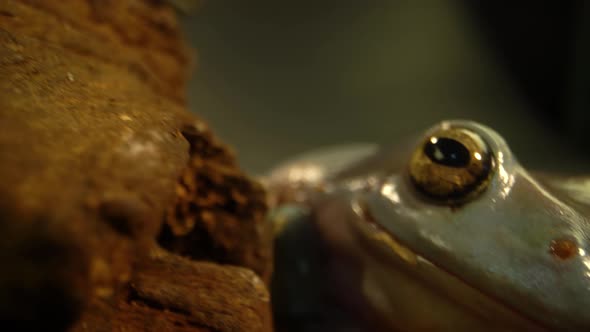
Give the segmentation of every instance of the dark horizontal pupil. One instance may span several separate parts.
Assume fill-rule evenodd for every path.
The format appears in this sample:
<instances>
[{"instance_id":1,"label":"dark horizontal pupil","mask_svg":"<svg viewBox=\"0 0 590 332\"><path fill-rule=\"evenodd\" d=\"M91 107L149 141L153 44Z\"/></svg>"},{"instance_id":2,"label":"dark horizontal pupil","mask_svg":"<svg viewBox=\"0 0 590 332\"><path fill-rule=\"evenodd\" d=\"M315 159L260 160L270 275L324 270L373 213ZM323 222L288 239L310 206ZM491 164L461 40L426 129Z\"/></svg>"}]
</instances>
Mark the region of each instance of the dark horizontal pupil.
<instances>
[{"instance_id":1,"label":"dark horizontal pupil","mask_svg":"<svg viewBox=\"0 0 590 332\"><path fill-rule=\"evenodd\" d=\"M433 137L425 143L424 153L435 163L451 167L466 167L470 161L470 152L465 146L456 140L448 138L437 137Z\"/></svg>"}]
</instances>

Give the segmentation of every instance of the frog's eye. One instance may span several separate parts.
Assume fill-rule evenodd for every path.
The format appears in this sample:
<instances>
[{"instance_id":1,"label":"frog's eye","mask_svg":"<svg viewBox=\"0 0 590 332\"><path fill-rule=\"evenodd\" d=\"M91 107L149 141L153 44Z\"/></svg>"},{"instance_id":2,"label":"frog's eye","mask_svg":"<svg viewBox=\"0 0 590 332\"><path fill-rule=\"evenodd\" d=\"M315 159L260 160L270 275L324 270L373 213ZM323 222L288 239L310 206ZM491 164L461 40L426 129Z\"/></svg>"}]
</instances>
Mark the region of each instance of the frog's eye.
<instances>
[{"instance_id":1,"label":"frog's eye","mask_svg":"<svg viewBox=\"0 0 590 332\"><path fill-rule=\"evenodd\" d=\"M465 128L447 127L434 132L424 140L412 155L409 166L409 173L411 181L420 192L431 198L444 203L458 203L471 198L480 193L487 187L494 165L492 153L484 140L477 134Z\"/></svg>"}]
</instances>

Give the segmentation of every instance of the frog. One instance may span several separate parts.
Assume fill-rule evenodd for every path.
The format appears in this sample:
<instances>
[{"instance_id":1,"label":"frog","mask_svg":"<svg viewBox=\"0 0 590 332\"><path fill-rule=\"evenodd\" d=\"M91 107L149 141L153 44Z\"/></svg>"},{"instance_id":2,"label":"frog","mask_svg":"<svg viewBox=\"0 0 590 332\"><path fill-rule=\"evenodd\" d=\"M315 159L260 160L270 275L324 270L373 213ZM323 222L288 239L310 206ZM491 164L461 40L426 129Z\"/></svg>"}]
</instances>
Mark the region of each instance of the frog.
<instances>
[{"instance_id":1,"label":"frog","mask_svg":"<svg viewBox=\"0 0 590 332\"><path fill-rule=\"evenodd\" d=\"M318 294L326 287L338 288L331 292L346 310L336 320L360 316L354 331L589 331L590 325L590 178L528 171L517 159L502 136L488 126L470 120L445 120L436 124L421 134L388 146L361 144L320 149L292 159L272 169L264 180L268 189L277 246L276 278L280 282L272 288L280 306L294 306L297 313L320 314L327 308ZM314 283L319 277L329 280L320 284Z\"/></svg>"}]
</instances>

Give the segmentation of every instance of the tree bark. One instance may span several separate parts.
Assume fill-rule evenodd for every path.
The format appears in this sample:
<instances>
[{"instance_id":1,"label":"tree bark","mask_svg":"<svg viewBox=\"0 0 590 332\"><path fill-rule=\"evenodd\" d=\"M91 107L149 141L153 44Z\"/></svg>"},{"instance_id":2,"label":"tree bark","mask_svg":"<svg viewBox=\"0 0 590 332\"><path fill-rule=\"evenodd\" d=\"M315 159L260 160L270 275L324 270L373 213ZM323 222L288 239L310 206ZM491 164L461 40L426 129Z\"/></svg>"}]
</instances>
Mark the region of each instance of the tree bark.
<instances>
[{"instance_id":1,"label":"tree bark","mask_svg":"<svg viewBox=\"0 0 590 332\"><path fill-rule=\"evenodd\" d=\"M230 150L213 135L202 120L186 111L184 90L191 65L191 53L181 38L174 11L163 2L152 0L99 1L95 0L33 1L0 0L0 254L5 267L0 275L0 317L3 322L16 321L23 329L41 325L47 330L95 331L112 330L139 331L268 331L272 330L267 288L272 269L271 232L265 220L266 204L263 188L243 174Z\"/></svg>"}]
</instances>

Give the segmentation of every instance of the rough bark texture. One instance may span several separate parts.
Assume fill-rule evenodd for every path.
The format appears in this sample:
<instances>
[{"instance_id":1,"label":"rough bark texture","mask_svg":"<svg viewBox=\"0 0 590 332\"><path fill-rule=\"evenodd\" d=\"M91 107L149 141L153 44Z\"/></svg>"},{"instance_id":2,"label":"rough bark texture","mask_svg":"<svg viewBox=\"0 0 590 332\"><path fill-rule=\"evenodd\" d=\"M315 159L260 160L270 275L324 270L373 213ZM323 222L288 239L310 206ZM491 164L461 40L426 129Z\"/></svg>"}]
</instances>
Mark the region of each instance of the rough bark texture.
<instances>
[{"instance_id":1,"label":"rough bark texture","mask_svg":"<svg viewBox=\"0 0 590 332\"><path fill-rule=\"evenodd\" d=\"M119 330L134 331L270 331L269 297L264 284L271 277L271 235L263 217L266 209L263 188L243 175L229 150L212 135L203 122L186 112L184 91L191 56L182 42L173 11L161 2L145 0L101 1L86 0L36 1L0 0L0 256L4 265L0 278L0 319L18 321L25 328L42 323L46 330L101 331Z\"/></svg>"}]
</instances>

